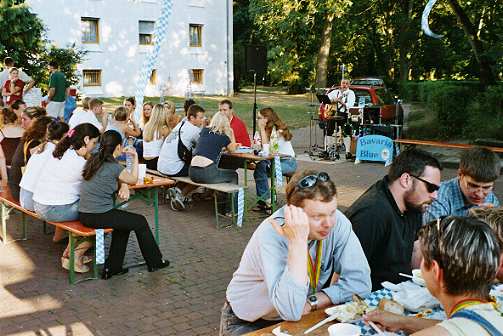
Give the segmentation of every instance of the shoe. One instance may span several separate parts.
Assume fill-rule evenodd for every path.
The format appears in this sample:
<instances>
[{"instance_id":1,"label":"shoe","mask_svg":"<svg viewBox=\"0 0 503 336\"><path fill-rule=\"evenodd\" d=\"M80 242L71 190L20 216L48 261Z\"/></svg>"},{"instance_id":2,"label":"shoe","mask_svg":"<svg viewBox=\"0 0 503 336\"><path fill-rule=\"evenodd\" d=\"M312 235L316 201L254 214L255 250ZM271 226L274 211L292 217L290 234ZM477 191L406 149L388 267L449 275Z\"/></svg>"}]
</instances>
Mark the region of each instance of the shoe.
<instances>
[{"instance_id":1,"label":"shoe","mask_svg":"<svg viewBox=\"0 0 503 336\"><path fill-rule=\"evenodd\" d=\"M82 265L77 264L79 263L74 263L74 271L78 273L84 273L89 272L90 268L87 266L82 264ZM63 257L61 259L62 267L67 270L70 270L70 263L69 258Z\"/></svg>"},{"instance_id":2,"label":"shoe","mask_svg":"<svg viewBox=\"0 0 503 336\"><path fill-rule=\"evenodd\" d=\"M265 212L265 213L270 215L272 211L272 209L270 205L263 201L258 201L255 207L254 206L251 210L255 212Z\"/></svg>"},{"instance_id":3,"label":"shoe","mask_svg":"<svg viewBox=\"0 0 503 336\"><path fill-rule=\"evenodd\" d=\"M184 197L181 191L178 187L174 187L167 190L170 197L170 202L171 208L175 211L180 211L185 210L186 206L184 202Z\"/></svg>"},{"instance_id":4,"label":"shoe","mask_svg":"<svg viewBox=\"0 0 503 336\"><path fill-rule=\"evenodd\" d=\"M154 272L160 269L168 267L170 264L171 263L167 260L162 260L161 264L158 265L154 267L148 266L148 272Z\"/></svg>"},{"instance_id":5,"label":"shoe","mask_svg":"<svg viewBox=\"0 0 503 336\"><path fill-rule=\"evenodd\" d=\"M129 269L127 268L122 268L118 271L114 272L111 272L111 270L107 268L105 268L101 273L101 277L103 280L107 280L114 276L115 275L122 275L128 273Z\"/></svg>"}]
</instances>

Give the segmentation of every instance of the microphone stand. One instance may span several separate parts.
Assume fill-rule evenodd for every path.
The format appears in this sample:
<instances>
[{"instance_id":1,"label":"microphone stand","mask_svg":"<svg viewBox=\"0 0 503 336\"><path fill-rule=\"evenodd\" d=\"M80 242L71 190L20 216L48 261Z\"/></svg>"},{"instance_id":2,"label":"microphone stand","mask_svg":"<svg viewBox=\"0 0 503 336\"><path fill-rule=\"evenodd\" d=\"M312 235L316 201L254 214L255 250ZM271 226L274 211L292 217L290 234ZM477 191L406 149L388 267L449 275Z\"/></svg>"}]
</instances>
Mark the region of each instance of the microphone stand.
<instances>
[{"instance_id":1,"label":"microphone stand","mask_svg":"<svg viewBox=\"0 0 503 336\"><path fill-rule=\"evenodd\" d=\"M257 109L257 79L256 81L257 74L255 70L251 70L253 71L254 91L254 97L253 112L252 116L253 120L253 128L252 139L255 135L256 131L256 127Z\"/></svg>"}]
</instances>

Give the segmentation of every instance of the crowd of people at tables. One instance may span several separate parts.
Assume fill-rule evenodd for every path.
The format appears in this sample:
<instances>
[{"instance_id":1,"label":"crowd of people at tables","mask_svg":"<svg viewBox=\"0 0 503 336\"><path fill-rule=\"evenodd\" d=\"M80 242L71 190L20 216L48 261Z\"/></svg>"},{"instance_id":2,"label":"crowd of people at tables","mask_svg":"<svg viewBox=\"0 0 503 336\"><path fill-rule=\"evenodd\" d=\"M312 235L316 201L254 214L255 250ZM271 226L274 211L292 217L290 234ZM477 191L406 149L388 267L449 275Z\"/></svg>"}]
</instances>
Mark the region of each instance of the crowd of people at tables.
<instances>
[{"instance_id":1,"label":"crowd of people at tables","mask_svg":"<svg viewBox=\"0 0 503 336\"><path fill-rule=\"evenodd\" d=\"M401 282L399 273L411 274L412 268L420 268L428 289L440 302L449 319L442 321L402 316L382 311L374 311L364 316L364 320L373 321L390 330L403 330L416 335L499 335L503 332L503 319L489 296L489 290L495 282L503 280L503 210L492 190L500 172L499 157L485 148L474 148L463 152L456 178L441 182L441 165L432 155L417 149L407 149L395 158L386 176L374 184L343 213L337 209L337 192L334 180L326 172L306 171L295 174L286 189L287 204L262 222L256 230L245 249L240 263L229 284L221 317L220 335L240 335L285 320L297 320L311 311L350 300L353 293L364 296L380 288L383 281ZM113 196L129 199L128 185L137 183L137 167L140 160L168 177L188 176L197 183L237 182L236 163L223 160L222 150L233 152L241 145L251 146L250 138L245 123L235 114L231 100L222 100L209 123L204 109L192 100L184 102L184 115L178 115L174 103L145 103L139 124L134 121L135 99L128 98L111 113L104 113L102 100L86 98L66 123L59 118L48 117L42 107L27 107L22 100L22 91L34 85L31 79L7 62L9 78L2 86L4 100L0 118L0 164L1 182L23 206L49 221L66 221L78 219L85 225L94 228L113 227L112 242L102 275L104 279L127 272L122 265L130 232L134 231L150 272L170 265L160 252L144 216L113 208ZM263 150L267 149L273 128L278 131L282 171L288 174L296 172L297 164L288 127L271 108L263 108L258 115L259 134ZM265 159L256 165L254 173L258 201L253 210L271 214L268 178L271 163ZM184 210L194 186L179 183L170 190L171 207L175 210ZM91 257L84 255L90 245L82 243L76 251L76 271L87 272ZM132 171L128 170L117 161L126 154L133 156ZM61 257L62 268L69 269L68 246ZM64 232L56 229L53 242L62 242ZM127 138L135 138L134 146L125 147Z\"/></svg>"}]
</instances>

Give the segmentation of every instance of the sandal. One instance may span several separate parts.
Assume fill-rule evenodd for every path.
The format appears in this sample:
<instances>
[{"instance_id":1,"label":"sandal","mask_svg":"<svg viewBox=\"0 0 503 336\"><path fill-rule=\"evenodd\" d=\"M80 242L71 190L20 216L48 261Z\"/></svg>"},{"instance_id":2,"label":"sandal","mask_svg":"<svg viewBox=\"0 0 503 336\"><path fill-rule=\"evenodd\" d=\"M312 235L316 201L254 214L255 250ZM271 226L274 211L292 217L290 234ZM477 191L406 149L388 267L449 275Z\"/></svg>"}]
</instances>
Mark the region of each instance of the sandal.
<instances>
[{"instance_id":1,"label":"sandal","mask_svg":"<svg viewBox=\"0 0 503 336\"><path fill-rule=\"evenodd\" d=\"M251 209L252 211L257 212L263 212L269 215L272 213L272 209L271 206L264 202L258 201L260 202L257 202L256 206Z\"/></svg>"},{"instance_id":2,"label":"sandal","mask_svg":"<svg viewBox=\"0 0 503 336\"><path fill-rule=\"evenodd\" d=\"M79 263L74 263L74 271L78 273L84 273L89 272L90 268L87 266L82 264L82 265L77 264ZM61 260L63 269L70 270L70 263L69 258L62 257Z\"/></svg>"}]
</instances>

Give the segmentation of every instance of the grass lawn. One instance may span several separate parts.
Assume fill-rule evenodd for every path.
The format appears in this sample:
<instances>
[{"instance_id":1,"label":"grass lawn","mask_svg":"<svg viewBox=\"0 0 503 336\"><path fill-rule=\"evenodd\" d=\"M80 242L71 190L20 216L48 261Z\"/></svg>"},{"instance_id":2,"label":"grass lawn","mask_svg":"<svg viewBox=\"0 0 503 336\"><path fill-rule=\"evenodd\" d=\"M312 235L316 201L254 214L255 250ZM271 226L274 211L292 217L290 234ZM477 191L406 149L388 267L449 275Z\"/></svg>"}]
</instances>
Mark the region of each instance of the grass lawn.
<instances>
[{"instance_id":1,"label":"grass lawn","mask_svg":"<svg viewBox=\"0 0 503 336\"><path fill-rule=\"evenodd\" d=\"M279 88L261 87L257 87L257 111L265 107L272 107L279 115L282 120L286 122L289 127L294 128L306 127L309 126L310 113L316 112L317 116L318 103L314 106L310 106L311 98L311 94L287 95L285 90ZM196 96L192 98L204 108L211 117L218 109L218 102L226 98L230 99L233 103L235 111L241 119L243 119L250 129L252 125L253 100L253 88L248 87L231 97L219 96ZM124 97L115 97L113 98L103 98L106 110L113 110L113 108L121 105ZM179 106L183 106L184 97L165 97L165 100L172 100ZM155 103L159 101L159 97L145 97L145 101L150 101Z\"/></svg>"}]
</instances>

